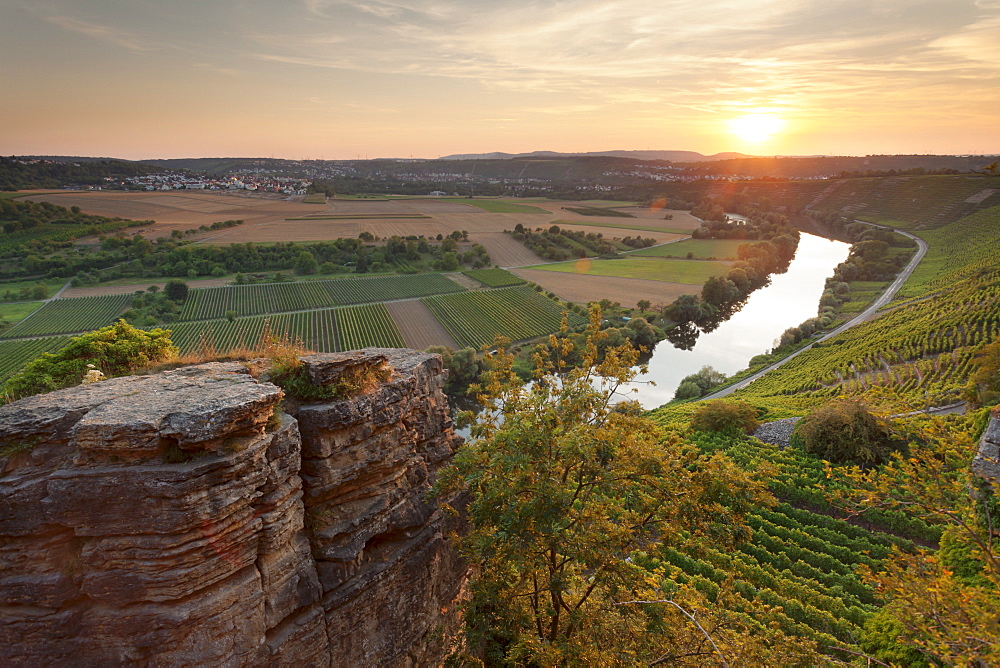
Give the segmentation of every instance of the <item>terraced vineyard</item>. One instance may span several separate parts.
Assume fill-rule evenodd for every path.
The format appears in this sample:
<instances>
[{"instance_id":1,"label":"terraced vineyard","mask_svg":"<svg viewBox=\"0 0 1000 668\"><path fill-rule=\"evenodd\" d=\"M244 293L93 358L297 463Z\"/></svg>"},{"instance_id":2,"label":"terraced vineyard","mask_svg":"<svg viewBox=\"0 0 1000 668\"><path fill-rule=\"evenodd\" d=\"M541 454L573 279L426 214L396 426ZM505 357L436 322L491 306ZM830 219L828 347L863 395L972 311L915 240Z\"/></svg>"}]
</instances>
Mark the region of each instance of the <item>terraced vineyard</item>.
<instances>
[{"instance_id":1,"label":"terraced vineyard","mask_svg":"<svg viewBox=\"0 0 1000 668\"><path fill-rule=\"evenodd\" d=\"M781 504L773 510L759 509L749 516L748 521L754 532L753 540L731 551L708 549L691 554L664 545L656 555L672 567L671 579L682 584L691 584L712 599L728 580L746 602L757 601L774 607L762 617L746 621L752 626L775 624L787 634L816 640L822 648L855 644L866 619L876 609L874 593L855 575L855 568L862 564L872 566L889 555L894 544L913 549L911 542L856 527L840 520ZM737 602L732 607L738 611L749 610Z\"/></svg>"},{"instance_id":2,"label":"terraced vineyard","mask_svg":"<svg viewBox=\"0 0 1000 668\"><path fill-rule=\"evenodd\" d=\"M424 302L435 316L461 345L477 348L492 343L497 335L504 335L515 341L537 337L558 330L564 310L562 306L525 286L493 290L423 298ZM571 326L584 323L582 316L569 312L569 322Z\"/></svg>"},{"instance_id":3,"label":"terraced vineyard","mask_svg":"<svg viewBox=\"0 0 1000 668\"><path fill-rule=\"evenodd\" d=\"M420 297L429 295L458 292L466 289L441 274L425 274L410 276L386 276L252 285L197 289L191 290L180 315L180 320L204 320L222 318L230 309L240 316L291 311Z\"/></svg>"},{"instance_id":4,"label":"terraced vineyard","mask_svg":"<svg viewBox=\"0 0 1000 668\"><path fill-rule=\"evenodd\" d=\"M57 336L44 338L17 340L6 340L0 341L0 382L5 381L29 362L46 352L53 353L65 346L69 340L69 336Z\"/></svg>"},{"instance_id":5,"label":"terraced vineyard","mask_svg":"<svg viewBox=\"0 0 1000 668\"><path fill-rule=\"evenodd\" d=\"M495 268L490 269L470 270L462 273L490 287L506 287L524 284L525 280L503 269Z\"/></svg>"},{"instance_id":6,"label":"terraced vineyard","mask_svg":"<svg viewBox=\"0 0 1000 668\"><path fill-rule=\"evenodd\" d=\"M68 299L57 299L48 302L29 317L4 332L0 337L8 339L42 335L72 333L91 330L111 324L128 306L132 297L131 293Z\"/></svg>"},{"instance_id":7,"label":"terraced vineyard","mask_svg":"<svg viewBox=\"0 0 1000 668\"><path fill-rule=\"evenodd\" d=\"M184 354L206 348L220 352L255 347L268 325L272 334L301 341L306 348L319 352L333 352L370 346L387 347L404 347L405 343L396 325L382 303L294 313L239 318L230 323L227 319L176 323L169 327L172 333L171 338Z\"/></svg>"},{"instance_id":8,"label":"terraced vineyard","mask_svg":"<svg viewBox=\"0 0 1000 668\"><path fill-rule=\"evenodd\" d=\"M818 211L837 211L845 215L876 223L888 223L911 229L940 226L973 212L1000 203L1000 188L980 202L965 202L985 190L998 188L995 180L965 175L949 176L914 176L887 178L865 178L847 179L828 186L825 194L816 200L812 208Z\"/></svg>"}]
</instances>

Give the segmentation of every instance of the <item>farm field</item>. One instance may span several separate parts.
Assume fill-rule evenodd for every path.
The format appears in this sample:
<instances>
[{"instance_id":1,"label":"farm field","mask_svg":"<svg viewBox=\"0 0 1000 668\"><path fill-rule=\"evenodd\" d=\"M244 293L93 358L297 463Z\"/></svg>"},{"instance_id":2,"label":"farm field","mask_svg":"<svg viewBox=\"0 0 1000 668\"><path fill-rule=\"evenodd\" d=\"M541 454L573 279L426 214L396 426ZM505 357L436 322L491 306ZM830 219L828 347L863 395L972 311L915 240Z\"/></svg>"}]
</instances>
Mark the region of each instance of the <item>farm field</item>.
<instances>
[{"instance_id":1,"label":"farm field","mask_svg":"<svg viewBox=\"0 0 1000 668\"><path fill-rule=\"evenodd\" d=\"M13 338L87 331L111 324L128 307L131 297L127 294L72 299L59 299L47 302L28 318L0 334L0 338Z\"/></svg>"},{"instance_id":2,"label":"farm field","mask_svg":"<svg viewBox=\"0 0 1000 668\"><path fill-rule=\"evenodd\" d=\"M575 261L554 263L531 268L547 271L570 273L579 275L606 276L652 280L658 280L699 286L697 292L710 277L727 274L731 263L720 261L690 261L654 258L628 257L623 259L609 260L592 260L585 258Z\"/></svg>"},{"instance_id":3,"label":"farm field","mask_svg":"<svg viewBox=\"0 0 1000 668\"><path fill-rule=\"evenodd\" d=\"M622 238L628 236L633 237L652 238L657 243L665 243L686 238L690 235L684 230L666 230L652 227L632 226L621 225L611 226L600 224L589 224L585 222L558 220L553 223L561 228L588 233L602 234L605 238Z\"/></svg>"},{"instance_id":4,"label":"farm field","mask_svg":"<svg viewBox=\"0 0 1000 668\"><path fill-rule=\"evenodd\" d=\"M238 316L272 313L419 297L435 294L462 291L463 287L441 274L424 274L409 276L388 276L250 285L191 290L180 315L180 320L202 320L224 317L227 311L235 311Z\"/></svg>"},{"instance_id":5,"label":"farm field","mask_svg":"<svg viewBox=\"0 0 1000 668\"><path fill-rule=\"evenodd\" d=\"M532 338L558 330L564 309L558 304L527 286L485 291L470 292L424 298L423 302L459 344L476 348L492 343L496 336L502 334L515 341ZM583 323L585 319L574 313L569 313L570 325Z\"/></svg>"},{"instance_id":6,"label":"farm field","mask_svg":"<svg viewBox=\"0 0 1000 668\"><path fill-rule=\"evenodd\" d=\"M28 363L44 353L54 353L66 345L69 340L69 336L58 336L45 338L18 340L0 340L0 383L6 380Z\"/></svg>"},{"instance_id":7,"label":"farm field","mask_svg":"<svg viewBox=\"0 0 1000 668\"><path fill-rule=\"evenodd\" d=\"M273 334L301 341L306 348L319 352L333 352L371 346L388 347L400 347L406 345L398 328L383 304L368 304L296 313L276 314L235 319L232 323L224 319L207 321L174 323L167 327L172 332L171 338L184 354L206 349L222 352L243 347L254 347L267 327Z\"/></svg>"},{"instance_id":8,"label":"farm field","mask_svg":"<svg viewBox=\"0 0 1000 668\"><path fill-rule=\"evenodd\" d=\"M506 287L524 283L523 279L503 269L482 269L462 272L467 276L472 278L490 287Z\"/></svg>"},{"instance_id":9,"label":"farm field","mask_svg":"<svg viewBox=\"0 0 1000 668\"><path fill-rule=\"evenodd\" d=\"M18 302L4 303L0 304L0 320L14 324L20 321L25 317L43 306L44 302L36 301L32 302Z\"/></svg>"},{"instance_id":10,"label":"farm field","mask_svg":"<svg viewBox=\"0 0 1000 668\"><path fill-rule=\"evenodd\" d=\"M448 200L458 203L478 208L490 213L548 213L545 209L534 206L521 204L505 200L495 199L462 199L460 200Z\"/></svg>"},{"instance_id":11,"label":"farm field","mask_svg":"<svg viewBox=\"0 0 1000 668\"><path fill-rule=\"evenodd\" d=\"M700 292L700 287L685 284L662 281L583 275L572 273L546 271L536 268L519 268L511 271L521 277L538 284L565 300L581 303L606 299L629 307L644 298L653 304L666 305L671 303L682 294L694 294Z\"/></svg>"},{"instance_id":12,"label":"farm field","mask_svg":"<svg viewBox=\"0 0 1000 668\"><path fill-rule=\"evenodd\" d=\"M703 259L711 258L731 260L737 259L737 250L740 244L749 243L744 240L714 239L685 239L674 243L642 249L628 253L632 256L649 257L686 257L689 252L694 258Z\"/></svg>"},{"instance_id":13,"label":"farm field","mask_svg":"<svg viewBox=\"0 0 1000 668\"><path fill-rule=\"evenodd\" d=\"M456 349L461 348L449 332L434 316L425 304L420 300L408 300L387 303L385 306L398 327L407 347L417 350L424 350L431 345L441 345Z\"/></svg>"},{"instance_id":14,"label":"farm field","mask_svg":"<svg viewBox=\"0 0 1000 668\"><path fill-rule=\"evenodd\" d=\"M142 233L150 237L167 236L175 229L180 230L229 219L242 219L248 225L281 220L291 217L323 212L329 210L325 204L307 204L297 201L251 195L188 191L129 193L107 191L91 192L73 192L26 195L27 199L50 202L65 207L78 206L86 213L139 220L153 219L157 224L152 228L144 228Z\"/></svg>"}]
</instances>

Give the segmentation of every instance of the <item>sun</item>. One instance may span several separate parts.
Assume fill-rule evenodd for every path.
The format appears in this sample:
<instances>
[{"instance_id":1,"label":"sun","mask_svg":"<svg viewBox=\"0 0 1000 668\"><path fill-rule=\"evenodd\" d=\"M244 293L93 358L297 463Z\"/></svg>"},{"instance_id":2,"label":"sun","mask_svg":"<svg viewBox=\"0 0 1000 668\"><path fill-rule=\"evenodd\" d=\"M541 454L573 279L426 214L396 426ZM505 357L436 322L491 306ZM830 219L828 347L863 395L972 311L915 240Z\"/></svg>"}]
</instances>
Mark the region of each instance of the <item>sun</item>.
<instances>
[{"instance_id":1,"label":"sun","mask_svg":"<svg viewBox=\"0 0 1000 668\"><path fill-rule=\"evenodd\" d=\"M748 113L742 116L732 119L728 123L730 132L747 142L756 143L767 141L780 132L785 127L785 121L775 113L761 111Z\"/></svg>"}]
</instances>

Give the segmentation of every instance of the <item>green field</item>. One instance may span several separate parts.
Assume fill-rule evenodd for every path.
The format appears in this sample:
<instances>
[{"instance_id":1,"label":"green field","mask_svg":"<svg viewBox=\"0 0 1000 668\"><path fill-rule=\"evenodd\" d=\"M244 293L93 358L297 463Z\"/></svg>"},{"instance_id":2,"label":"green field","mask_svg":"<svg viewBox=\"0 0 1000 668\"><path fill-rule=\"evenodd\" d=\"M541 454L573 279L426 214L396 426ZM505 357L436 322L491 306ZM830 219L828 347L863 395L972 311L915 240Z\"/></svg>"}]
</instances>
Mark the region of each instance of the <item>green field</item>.
<instances>
[{"instance_id":1,"label":"green field","mask_svg":"<svg viewBox=\"0 0 1000 668\"><path fill-rule=\"evenodd\" d=\"M235 311L238 316L276 313L326 307L420 297L435 294L461 291L466 289L441 274L423 274L410 276L382 276L367 278L350 278L316 281L278 283L210 288L191 290L180 315L180 320L204 320L224 317L227 311Z\"/></svg>"},{"instance_id":2,"label":"green field","mask_svg":"<svg viewBox=\"0 0 1000 668\"><path fill-rule=\"evenodd\" d=\"M470 270L462 273L490 287L507 287L526 283L523 279L503 269L496 268L492 269Z\"/></svg>"},{"instance_id":3,"label":"green field","mask_svg":"<svg viewBox=\"0 0 1000 668\"><path fill-rule=\"evenodd\" d=\"M128 306L132 298L131 294L114 295L68 299L59 299L47 302L28 318L1 334L0 338L13 338L54 334L72 333L92 330L111 324Z\"/></svg>"},{"instance_id":4,"label":"green field","mask_svg":"<svg viewBox=\"0 0 1000 668\"><path fill-rule=\"evenodd\" d=\"M638 250L628 254L633 256L650 257L674 257L685 258L689 252L693 258L706 259L710 258L732 260L737 259L737 250L740 244L749 243L745 240L711 239L685 239L679 241Z\"/></svg>"},{"instance_id":5,"label":"green field","mask_svg":"<svg viewBox=\"0 0 1000 668\"><path fill-rule=\"evenodd\" d=\"M693 285L702 285L711 277L726 274L730 268L729 263L718 261L692 261L634 257L612 260L594 260L565 262L534 266L529 268L569 273L578 273L586 275L644 279L672 282ZM585 266L589 261L589 269Z\"/></svg>"},{"instance_id":6,"label":"green field","mask_svg":"<svg viewBox=\"0 0 1000 668\"><path fill-rule=\"evenodd\" d=\"M440 198L441 201L450 201L469 205L491 213L536 213L547 214L551 212L537 207L500 200L457 198Z\"/></svg>"},{"instance_id":7,"label":"green field","mask_svg":"<svg viewBox=\"0 0 1000 668\"><path fill-rule=\"evenodd\" d=\"M21 321L22 319L42 306L45 302L39 302L24 302L0 303L0 319L8 322L14 324Z\"/></svg>"},{"instance_id":8,"label":"green field","mask_svg":"<svg viewBox=\"0 0 1000 668\"><path fill-rule=\"evenodd\" d=\"M561 305L526 286L487 291L478 291L424 298L424 302L439 321L461 345L477 348L491 344L497 335L504 335L515 341L532 338L559 330L564 309ZM569 313L570 325L582 324L585 319L574 313Z\"/></svg>"},{"instance_id":9,"label":"green field","mask_svg":"<svg viewBox=\"0 0 1000 668\"><path fill-rule=\"evenodd\" d=\"M28 363L46 352L53 353L64 347L70 338L66 336L19 340L0 340L0 383L6 380Z\"/></svg>"},{"instance_id":10,"label":"green field","mask_svg":"<svg viewBox=\"0 0 1000 668\"><path fill-rule=\"evenodd\" d=\"M320 352L333 352L373 346L380 347L406 347L402 335L383 304L362 305L286 314L277 314L238 318L231 322L225 319L208 321L175 323L169 326L171 338L184 354L205 348L222 353L240 347L252 348L258 343L266 325L273 334L301 341L306 348Z\"/></svg>"}]
</instances>

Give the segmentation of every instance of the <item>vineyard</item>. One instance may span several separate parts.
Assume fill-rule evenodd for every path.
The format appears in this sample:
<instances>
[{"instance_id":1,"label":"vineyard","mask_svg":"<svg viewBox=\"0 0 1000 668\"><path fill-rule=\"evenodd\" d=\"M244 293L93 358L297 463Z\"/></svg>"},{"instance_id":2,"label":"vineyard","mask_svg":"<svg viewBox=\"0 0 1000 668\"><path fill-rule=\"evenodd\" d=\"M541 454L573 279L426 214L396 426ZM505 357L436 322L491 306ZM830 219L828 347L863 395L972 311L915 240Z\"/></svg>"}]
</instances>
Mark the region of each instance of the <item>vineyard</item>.
<instances>
[{"instance_id":1,"label":"vineyard","mask_svg":"<svg viewBox=\"0 0 1000 668\"><path fill-rule=\"evenodd\" d=\"M404 347L405 343L396 325L382 303L318 310L306 312L239 318L231 322L225 319L208 321L176 323L170 326L171 338L184 354L204 349L224 352L242 348L255 348L266 328L274 335L287 337L301 342L307 349L319 352L332 352L368 347Z\"/></svg>"},{"instance_id":2,"label":"vineyard","mask_svg":"<svg viewBox=\"0 0 1000 668\"><path fill-rule=\"evenodd\" d=\"M479 348L493 342L496 336L503 335L515 341L532 338L559 330L564 308L557 303L525 286L493 290L423 298L424 302L435 316L461 345ZM570 311L569 316L570 327L584 323L584 318Z\"/></svg>"},{"instance_id":3,"label":"vineyard","mask_svg":"<svg viewBox=\"0 0 1000 668\"><path fill-rule=\"evenodd\" d=\"M91 330L111 324L129 306L132 294L112 295L66 299L57 299L48 302L29 317L4 332L0 337L9 339L52 334L72 333Z\"/></svg>"},{"instance_id":4,"label":"vineyard","mask_svg":"<svg viewBox=\"0 0 1000 668\"><path fill-rule=\"evenodd\" d=\"M28 363L44 353L53 353L64 347L69 340L66 336L9 341L5 340L0 341L0 382L5 381Z\"/></svg>"},{"instance_id":5,"label":"vineyard","mask_svg":"<svg viewBox=\"0 0 1000 668\"><path fill-rule=\"evenodd\" d=\"M962 175L949 176L916 176L885 178L864 178L848 179L831 184L824 195L818 198L811 208L817 211L837 211L843 215L871 222L892 224L905 228L919 229L937 227L983 208L996 205L1000 200L1000 189L980 202L966 202L965 200L995 186L986 178Z\"/></svg>"},{"instance_id":6,"label":"vineyard","mask_svg":"<svg viewBox=\"0 0 1000 668\"><path fill-rule=\"evenodd\" d=\"M857 326L829 341L815 344L813 348L755 382L738 395L757 401L801 393L816 400L843 393L858 394L877 386L890 387L919 404L929 401L934 405L944 405L957 399L968 376L970 361L979 347L996 339L1000 333L1000 269L995 269L975 280L965 281L950 291L897 308L876 319Z\"/></svg>"},{"instance_id":7,"label":"vineyard","mask_svg":"<svg viewBox=\"0 0 1000 668\"><path fill-rule=\"evenodd\" d=\"M489 287L507 287L517 285L521 285L525 283L523 279L503 269L495 268L491 269L469 270L462 273L484 284Z\"/></svg>"},{"instance_id":8,"label":"vineyard","mask_svg":"<svg viewBox=\"0 0 1000 668\"><path fill-rule=\"evenodd\" d=\"M854 573L857 565L875 565L889 554L894 542L905 542L859 528L840 520L781 504L773 510L758 509L747 518L753 532L752 540L729 552L719 549L685 550L663 545L656 555L670 566L670 579L680 584L691 584L712 600L717 596L721 587L729 584L747 602L756 601L773 607L759 618L743 619L752 627L774 624L790 635L816 640L822 648L856 643L867 616L876 609L874 593ZM738 600L728 604L739 613L750 609L741 605Z\"/></svg>"},{"instance_id":9,"label":"vineyard","mask_svg":"<svg viewBox=\"0 0 1000 668\"><path fill-rule=\"evenodd\" d=\"M229 310L241 316L284 312L372 302L379 302L463 291L463 287L441 274L425 274L410 276L380 276L376 277L218 287L191 290L180 315L180 321L224 318Z\"/></svg>"}]
</instances>

